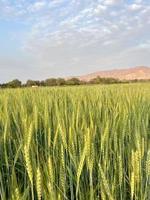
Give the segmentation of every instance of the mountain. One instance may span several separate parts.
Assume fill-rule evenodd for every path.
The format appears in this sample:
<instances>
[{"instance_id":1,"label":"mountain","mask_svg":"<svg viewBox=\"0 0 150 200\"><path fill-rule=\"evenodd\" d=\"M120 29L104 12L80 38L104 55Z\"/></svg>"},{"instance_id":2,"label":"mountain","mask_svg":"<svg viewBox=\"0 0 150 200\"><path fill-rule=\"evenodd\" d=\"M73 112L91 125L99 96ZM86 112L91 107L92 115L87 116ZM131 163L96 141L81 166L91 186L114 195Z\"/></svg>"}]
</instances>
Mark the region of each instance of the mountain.
<instances>
[{"instance_id":1,"label":"mountain","mask_svg":"<svg viewBox=\"0 0 150 200\"><path fill-rule=\"evenodd\" d=\"M97 76L104 78L113 78L121 80L134 80L136 79L141 80L145 80L150 79L150 67L149 67L139 66L141 67L137 67L125 69L117 69L105 71L100 71L93 73L77 77L81 80L84 81L89 81L94 78L99 77Z\"/></svg>"}]
</instances>

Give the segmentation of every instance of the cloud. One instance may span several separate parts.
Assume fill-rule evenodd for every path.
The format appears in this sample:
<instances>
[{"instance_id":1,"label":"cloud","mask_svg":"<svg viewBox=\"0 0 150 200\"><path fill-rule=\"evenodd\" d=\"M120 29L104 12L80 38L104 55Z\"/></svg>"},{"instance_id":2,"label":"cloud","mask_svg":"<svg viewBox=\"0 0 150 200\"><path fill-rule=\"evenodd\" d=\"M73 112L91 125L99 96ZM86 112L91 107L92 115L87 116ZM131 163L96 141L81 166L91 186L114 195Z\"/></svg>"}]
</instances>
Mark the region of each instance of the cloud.
<instances>
[{"instance_id":1,"label":"cloud","mask_svg":"<svg viewBox=\"0 0 150 200\"><path fill-rule=\"evenodd\" d=\"M103 14L107 9L107 7L103 5L99 5L94 9L94 13L97 14Z\"/></svg>"},{"instance_id":2,"label":"cloud","mask_svg":"<svg viewBox=\"0 0 150 200\"><path fill-rule=\"evenodd\" d=\"M142 3L143 0L135 0L134 2L135 4L138 3L136 4L140 3L138 4Z\"/></svg>"},{"instance_id":3,"label":"cloud","mask_svg":"<svg viewBox=\"0 0 150 200\"><path fill-rule=\"evenodd\" d=\"M123 0L104 0L104 4L109 6L114 5L120 4L122 1Z\"/></svg>"},{"instance_id":4,"label":"cloud","mask_svg":"<svg viewBox=\"0 0 150 200\"><path fill-rule=\"evenodd\" d=\"M136 4L132 4L129 6L129 10L133 11L137 11L141 9L142 7L142 5Z\"/></svg>"},{"instance_id":5,"label":"cloud","mask_svg":"<svg viewBox=\"0 0 150 200\"><path fill-rule=\"evenodd\" d=\"M13 66L17 66L22 65L23 70L27 66L31 67L31 72L35 78L43 77L52 75L55 76L77 74L100 70L102 65L103 68L112 68L120 65L124 66L138 63L136 55L137 56L141 53L141 60L144 61L144 58L149 59L141 51L148 53L150 48L149 46L150 18L149 14L150 10L150 3L145 0L142 1L136 0L129 2L122 0L88 0L84 1L78 0L55 0L51 1L47 0L37 0L31 1L19 0L9 1L11 0L0 1L0 19L6 20L15 23L19 21L19 23L27 24L27 30L24 30L20 48L21 50L29 59L24 58L24 65L23 61L15 62L16 58L12 60ZM8 56L5 60L9 60ZM147 59L144 63L148 63Z\"/></svg>"},{"instance_id":6,"label":"cloud","mask_svg":"<svg viewBox=\"0 0 150 200\"><path fill-rule=\"evenodd\" d=\"M44 8L46 5L46 1L38 1L32 4L31 5L29 8L29 9L31 12L35 12L40 10Z\"/></svg>"}]
</instances>

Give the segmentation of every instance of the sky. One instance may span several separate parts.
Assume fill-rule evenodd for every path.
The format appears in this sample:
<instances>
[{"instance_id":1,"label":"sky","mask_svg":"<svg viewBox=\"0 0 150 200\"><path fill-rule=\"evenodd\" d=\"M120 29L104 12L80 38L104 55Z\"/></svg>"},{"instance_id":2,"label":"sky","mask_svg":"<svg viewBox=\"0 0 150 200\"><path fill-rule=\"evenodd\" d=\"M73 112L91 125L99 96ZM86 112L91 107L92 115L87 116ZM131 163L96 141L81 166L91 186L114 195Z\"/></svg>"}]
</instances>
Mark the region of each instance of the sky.
<instances>
[{"instance_id":1,"label":"sky","mask_svg":"<svg viewBox=\"0 0 150 200\"><path fill-rule=\"evenodd\" d=\"M17 78L23 81L29 79L40 80L52 77L62 77L80 75L102 70L127 68L137 66L150 66L150 0L0 0L0 82L5 82Z\"/></svg>"}]
</instances>

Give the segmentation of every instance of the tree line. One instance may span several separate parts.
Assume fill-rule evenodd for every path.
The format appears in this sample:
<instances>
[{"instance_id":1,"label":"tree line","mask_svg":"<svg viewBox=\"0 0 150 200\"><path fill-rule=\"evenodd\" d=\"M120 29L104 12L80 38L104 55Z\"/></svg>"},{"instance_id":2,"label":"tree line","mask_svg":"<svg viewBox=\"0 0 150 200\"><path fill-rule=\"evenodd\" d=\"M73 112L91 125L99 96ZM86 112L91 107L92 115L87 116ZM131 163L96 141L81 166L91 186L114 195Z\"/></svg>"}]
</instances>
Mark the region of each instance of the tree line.
<instances>
[{"instance_id":1,"label":"tree line","mask_svg":"<svg viewBox=\"0 0 150 200\"><path fill-rule=\"evenodd\" d=\"M83 81L77 78L72 78L65 80L67 79L59 78L51 78L44 80L41 81L37 80L27 80L27 82L26 83L22 83L20 80L16 79L13 80L9 82L1 84L0 85L1 88L13 88L30 87L35 87L44 86L42 87L51 86L64 86L83 85L100 84L113 84L122 83L139 82L144 82L149 80L137 80L123 81L113 78L107 78L97 77L93 79L91 79L91 80L87 82L88 81Z\"/></svg>"}]
</instances>

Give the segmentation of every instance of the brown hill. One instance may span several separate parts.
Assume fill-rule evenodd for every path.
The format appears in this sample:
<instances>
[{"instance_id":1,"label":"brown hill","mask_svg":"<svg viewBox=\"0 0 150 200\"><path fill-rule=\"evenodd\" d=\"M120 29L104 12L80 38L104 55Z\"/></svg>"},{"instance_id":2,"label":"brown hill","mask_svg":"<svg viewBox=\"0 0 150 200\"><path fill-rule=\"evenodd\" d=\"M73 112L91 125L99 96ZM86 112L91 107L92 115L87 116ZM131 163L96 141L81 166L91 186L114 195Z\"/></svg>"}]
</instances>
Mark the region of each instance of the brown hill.
<instances>
[{"instance_id":1,"label":"brown hill","mask_svg":"<svg viewBox=\"0 0 150 200\"><path fill-rule=\"evenodd\" d=\"M97 76L104 78L113 78L121 80L134 80L136 79L141 80L145 80L150 79L150 67L139 66L141 67L137 67L125 69L117 69L106 71L101 71L93 73L87 75L79 76L78 78L83 81L89 81L94 78L99 77Z\"/></svg>"}]
</instances>

